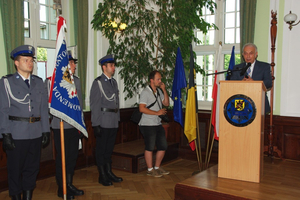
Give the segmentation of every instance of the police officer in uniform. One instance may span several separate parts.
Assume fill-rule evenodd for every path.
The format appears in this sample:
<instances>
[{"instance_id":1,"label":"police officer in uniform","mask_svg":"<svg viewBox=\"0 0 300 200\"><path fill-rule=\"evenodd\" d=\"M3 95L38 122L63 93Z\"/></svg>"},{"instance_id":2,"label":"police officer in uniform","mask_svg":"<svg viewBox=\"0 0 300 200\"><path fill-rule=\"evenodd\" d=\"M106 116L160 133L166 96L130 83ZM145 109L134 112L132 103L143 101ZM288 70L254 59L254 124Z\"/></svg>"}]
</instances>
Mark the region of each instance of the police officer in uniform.
<instances>
[{"instance_id":1,"label":"police officer in uniform","mask_svg":"<svg viewBox=\"0 0 300 200\"><path fill-rule=\"evenodd\" d=\"M76 128L64 121L63 120L64 131L65 153L66 174L67 190L67 199L72 199L76 196L84 195L84 191L78 189L72 184L74 172L78 155L79 139L82 138L83 134L79 132ZM56 166L56 179L58 187L57 196L63 198L62 172L61 144L60 135L60 119L54 116L51 121L51 126L53 130L54 136L54 141L56 152L56 158L55 162ZM82 96L80 83L80 79L75 75L76 65L78 59L74 59L70 50L68 53L69 64L76 88L79 101L81 108L82 106ZM47 77L46 83L48 88L48 92L50 91L51 79L53 77Z\"/></svg>"},{"instance_id":2,"label":"police officer in uniform","mask_svg":"<svg viewBox=\"0 0 300 200\"><path fill-rule=\"evenodd\" d=\"M17 72L13 74L2 77L0 81L0 123L1 137L3 137L3 147L7 155L7 163L8 177L9 193L12 200L20 200L23 192L23 200L28 200L32 199L32 192L36 185L36 179L39 169L42 144L45 147L49 142L50 131L48 114L47 91L43 84L43 80L37 76L31 74L34 66L35 50L33 46L27 45L23 45L14 49L11 53L11 57L14 61Z\"/></svg>"},{"instance_id":3,"label":"police officer in uniform","mask_svg":"<svg viewBox=\"0 0 300 200\"><path fill-rule=\"evenodd\" d=\"M94 80L91 88L90 97L91 119L94 130L94 134L96 138L96 160L99 172L99 183L105 186L109 186L112 185L112 182L120 182L124 180L120 177L115 176L111 170L111 164L112 162L111 157L113 150L118 129L119 122L120 118L119 105L119 92L116 80L113 77L115 70L115 61L113 55L106 55L98 61L101 66L103 71L102 75L98 77Z\"/></svg>"}]
</instances>

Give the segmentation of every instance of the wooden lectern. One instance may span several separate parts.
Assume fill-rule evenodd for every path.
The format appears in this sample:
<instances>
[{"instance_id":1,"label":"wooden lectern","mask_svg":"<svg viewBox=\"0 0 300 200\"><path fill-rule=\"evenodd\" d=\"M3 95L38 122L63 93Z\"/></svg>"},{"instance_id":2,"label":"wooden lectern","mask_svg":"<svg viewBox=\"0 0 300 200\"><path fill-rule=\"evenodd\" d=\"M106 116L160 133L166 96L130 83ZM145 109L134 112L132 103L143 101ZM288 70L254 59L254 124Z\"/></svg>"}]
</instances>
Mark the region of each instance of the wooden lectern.
<instances>
[{"instance_id":1,"label":"wooden lectern","mask_svg":"<svg viewBox=\"0 0 300 200\"><path fill-rule=\"evenodd\" d=\"M220 81L219 128L219 146L218 177L259 183L263 170L264 119L265 105L265 95L266 89L262 81Z\"/></svg>"}]
</instances>

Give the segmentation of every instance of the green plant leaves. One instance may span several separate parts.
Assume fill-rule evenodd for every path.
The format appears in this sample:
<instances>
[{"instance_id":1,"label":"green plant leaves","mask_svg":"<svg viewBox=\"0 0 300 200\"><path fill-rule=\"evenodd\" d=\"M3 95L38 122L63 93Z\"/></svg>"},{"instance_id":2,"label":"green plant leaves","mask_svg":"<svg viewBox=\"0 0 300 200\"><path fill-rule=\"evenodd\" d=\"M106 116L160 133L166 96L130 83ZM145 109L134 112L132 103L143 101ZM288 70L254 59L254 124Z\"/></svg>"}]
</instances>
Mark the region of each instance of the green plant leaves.
<instances>
[{"instance_id":1,"label":"green plant leaves","mask_svg":"<svg viewBox=\"0 0 300 200\"><path fill-rule=\"evenodd\" d=\"M92 21L91 21L93 29L101 31L104 36L109 40L109 48L107 53L113 53L117 61L117 67L121 68L119 73L124 82L124 91L127 95L125 99L131 98L138 93L141 87L145 87L148 83L148 74L155 69L162 73L163 81L166 85L168 89L167 91L171 91L175 64L177 47L180 46L185 68L188 70L189 66L189 46L193 41L199 43L200 41L194 36L194 29L201 29L205 34L210 27L217 28L214 24L210 24L204 21L197 13L201 15L203 7L208 7L213 13L215 8L215 3L211 0L130 0L104 0L104 2L99 4ZM124 22L127 26L125 30L120 31L120 26ZM196 71L204 72L199 65L195 64Z\"/></svg>"}]
</instances>

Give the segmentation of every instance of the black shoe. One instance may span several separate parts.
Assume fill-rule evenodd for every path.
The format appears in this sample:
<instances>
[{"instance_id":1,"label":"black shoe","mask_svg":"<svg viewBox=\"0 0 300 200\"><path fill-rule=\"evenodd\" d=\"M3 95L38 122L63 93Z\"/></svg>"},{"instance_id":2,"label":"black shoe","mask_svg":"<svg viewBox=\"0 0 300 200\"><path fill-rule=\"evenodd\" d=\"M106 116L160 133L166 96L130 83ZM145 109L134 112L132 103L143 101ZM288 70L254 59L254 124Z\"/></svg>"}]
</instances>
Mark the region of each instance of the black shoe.
<instances>
[{"instance_id":1,"label":"black shoe","mask_svg":"<svg viewBox=\"0 0 300 200\"><path fill-rule=\"evenodd\" d=\"M20 194L14 195L11 196L11 200L21 200L21 192Z\"/></svg>"},{"instance_id":2,"label":"black shoe","mask_svg":"<svg viewBox=\"0 0 300 200\"><path fill-rule=\"evenodd\" d=\"M105 174L104 166L102 165L100 166L98 166L99 176L98 182L103 185L105 186L109 186L113 185L111 181L109 179L106 173Z\"/></svg>"},{"instance_id":3,"label":"black shoe","mask_svg":"<svg viewBox=\"0 0 300 200\"><path fill-rule=\"evenodd\" d=\"M61 187L59 187L57 192L57 196L60 197L64 199L63 190L63 188ZM69 194L68 193L67 191L67 200L71 200L74 199L74 196Z\"/></svg>"},{"instance_id":4,"label":"black shoe","mask_svg":"<svg viewBox=\"0 0 300 200\"><path fill-rule=\"evenodd\" d=\"M113 182L121 182L124 180L120 177L117 177L111 170L111 163L106 163L105 166L105 172L107 175L109 180Z\"/></svg>"},{"instance_id":5,"label":"black shoe","mask_svg":"<svg viewBox=\"0 0 300 200\"><path fill-rule=\"evenodd\" d=\"M82 190L77 189L73 184L72 186L73 176L74 175L68 174L67 175L67 190L70 195L76 196L80 196L84 194L84 191Z\"/></svg>"},{"instance_id":6,"label":"black shoe","mask_svg":"<svg viewBox=\"0 0 300 200\"><path fill-rule=\"evenodd\" d=\"M33 190L25 190L27 191L23 191L23 200L32 200L32 194Z\"/></svg>"}]
</instances>

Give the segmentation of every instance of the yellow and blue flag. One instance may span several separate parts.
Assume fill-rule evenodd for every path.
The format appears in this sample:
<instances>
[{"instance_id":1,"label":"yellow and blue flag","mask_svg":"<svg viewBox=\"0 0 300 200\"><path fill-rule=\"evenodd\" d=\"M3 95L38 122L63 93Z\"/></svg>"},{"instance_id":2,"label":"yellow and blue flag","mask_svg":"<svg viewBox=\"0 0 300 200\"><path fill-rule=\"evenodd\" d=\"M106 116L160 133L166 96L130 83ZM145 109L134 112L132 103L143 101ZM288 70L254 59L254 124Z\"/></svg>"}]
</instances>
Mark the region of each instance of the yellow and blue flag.
<instances>
[{"instance_id":1,"label":"yellow and blue flag","mask_svg":"<svg viewBox=\"0 0 300 200\"><path fill-rule=\"evenodd\" d=\"M195 141L197 138L197 112L198 114L197 94L195 82L195 80L194 58L193 54L192 45L190 45L190 60L189 81L188 94L187 98L186 107L185 117L184 132L188 140L190 146L193 152L195 149Z\"/></svg>"}]
</instances>

